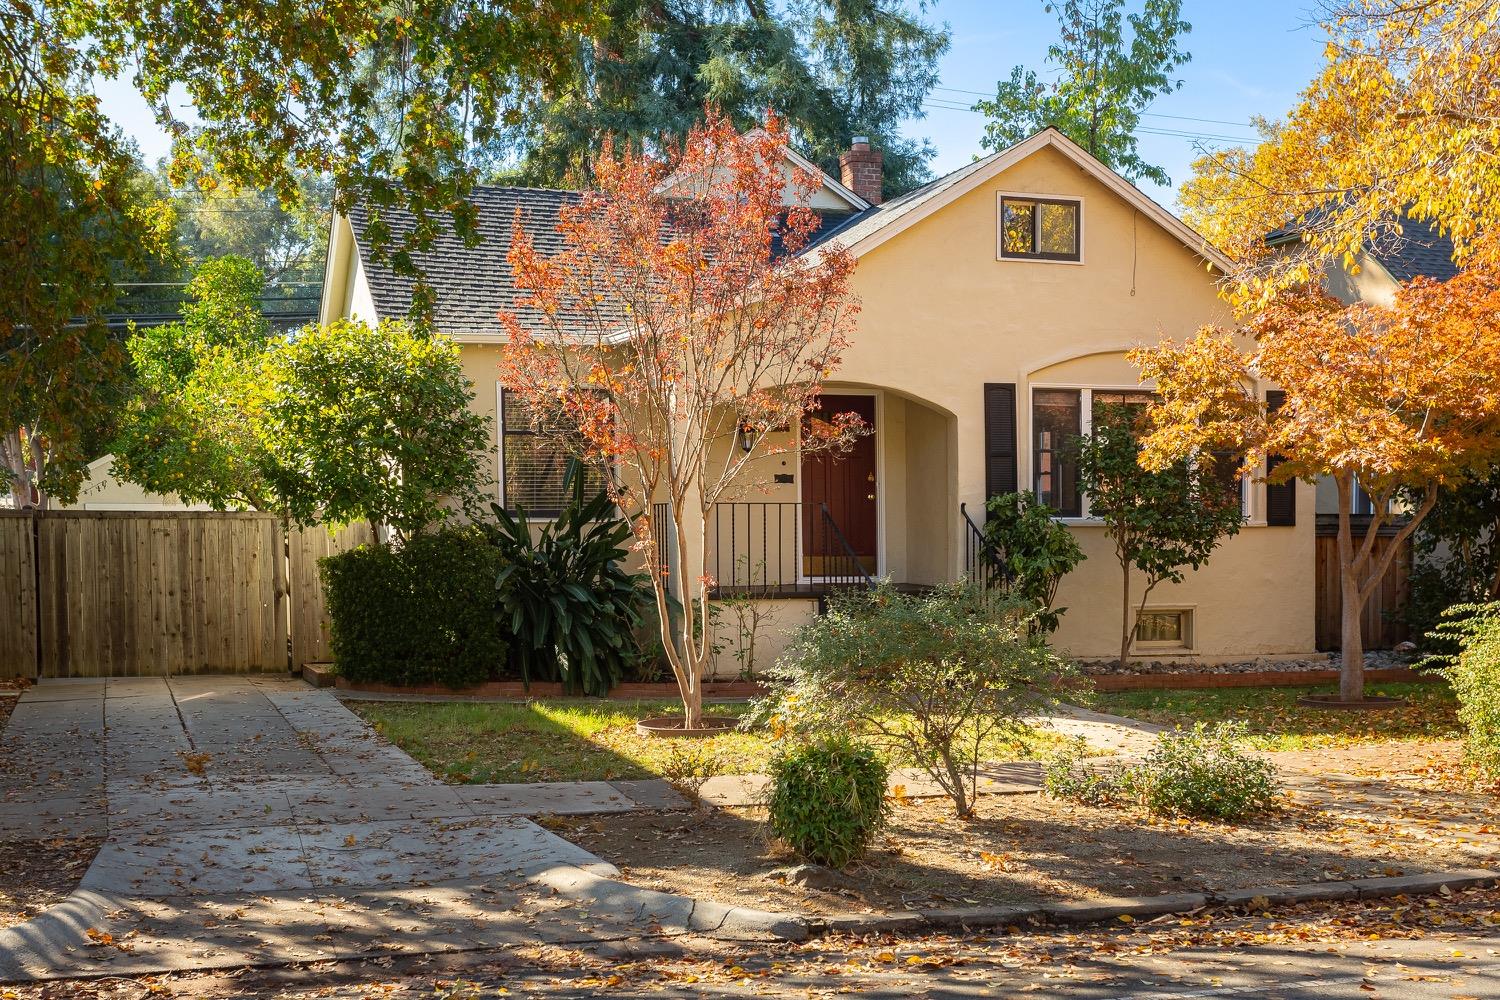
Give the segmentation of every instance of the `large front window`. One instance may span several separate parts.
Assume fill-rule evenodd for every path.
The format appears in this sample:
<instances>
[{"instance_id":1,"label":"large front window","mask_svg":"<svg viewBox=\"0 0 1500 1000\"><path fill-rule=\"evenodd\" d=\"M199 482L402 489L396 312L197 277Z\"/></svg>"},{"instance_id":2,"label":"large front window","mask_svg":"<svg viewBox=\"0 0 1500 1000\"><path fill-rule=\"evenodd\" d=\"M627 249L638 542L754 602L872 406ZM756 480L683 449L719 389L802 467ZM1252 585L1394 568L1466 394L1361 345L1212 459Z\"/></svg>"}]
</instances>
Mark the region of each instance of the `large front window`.
<instances>
[{"instance_id":1,"label":"large front window","mask_svg":"<svg viewBox=\"0 0 1500 1000\"><path fill-rule=\"evenodd\" d=\"M1105 407L1124 407L1137 416L1156 400L1155 393L1143 390L1072 388L1036 388L1032 392L1033 486L1036 498L1061 517L1088 517L1088 505L1077 471L1078 440L1091 432ZM1212 461L1212 474L1227 497L1247 513L1246 479L1241 473L1241 456L1227 452L1215 452L1205 461Z\"/></svg>"},{"instance_id":2,"label":"large front window","mask_svg":"<svg viewBox=\"0 0 1500 1000\"><path fill-rule=\"evenodd\" d=\"M502 390L500 398L501 460L500 476L503 505L512 512L523 506L528 516L554 517L567 503L566 473L570 452L555 434L536 427L525 398L508 390ZM585 484L591 494L604 486L602 474L590 465L585 472Z\"/></svg>"}]
</instances>

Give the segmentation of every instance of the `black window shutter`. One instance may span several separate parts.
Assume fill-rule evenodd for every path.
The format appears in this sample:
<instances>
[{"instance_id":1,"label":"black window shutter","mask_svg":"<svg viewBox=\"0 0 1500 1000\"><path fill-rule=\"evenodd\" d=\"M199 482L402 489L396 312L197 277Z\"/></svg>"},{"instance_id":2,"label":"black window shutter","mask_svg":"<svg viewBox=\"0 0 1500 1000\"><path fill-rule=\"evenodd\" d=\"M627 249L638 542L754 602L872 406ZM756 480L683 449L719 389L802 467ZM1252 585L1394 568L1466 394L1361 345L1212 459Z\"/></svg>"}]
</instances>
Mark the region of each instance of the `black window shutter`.
<instances>
[{"instance_id":1,"label":"black window shutter","mask_svg":"<svg viewBox=\"0 0 1500 1000\"><path fill-rule=\"evenodd\" d=\"M1273 484L1268 482L1266 486L1266 521L1269 526L1294 526L1296 522L1296 479L1291 479L1283 483ZM1274 413L1285 402L1285 393L1280 390L1268 390L1266 394L1266 406L1268 414ZM1272 455L1267 458L1267 478L1283 461L1282 456Z\"/></svg>"},{"instance_id":2,"label":"black window shutter","mask_svg":"<svg viewBox=\"0 0 1500 1000\"><path fill-rule=\"evenodd\" d=\"M1016 387L1014 383L985 383L984 388L984 418L986 463L985 470L986 498L1018 491L1016 412Z\"/></svg>"}]
</instances>

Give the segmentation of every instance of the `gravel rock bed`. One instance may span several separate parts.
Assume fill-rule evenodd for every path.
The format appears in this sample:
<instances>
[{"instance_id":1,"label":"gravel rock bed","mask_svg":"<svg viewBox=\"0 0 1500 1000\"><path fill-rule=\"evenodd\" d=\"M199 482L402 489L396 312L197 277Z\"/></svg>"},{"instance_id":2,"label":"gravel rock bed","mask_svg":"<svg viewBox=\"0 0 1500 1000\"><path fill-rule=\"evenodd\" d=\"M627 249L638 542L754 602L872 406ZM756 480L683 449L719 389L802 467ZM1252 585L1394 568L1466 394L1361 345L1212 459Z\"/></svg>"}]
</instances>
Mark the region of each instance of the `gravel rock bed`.
<instances>
[{"instance_id":1,"label":"gravel rock bed","mask_svg":"<svg viewBox=\"0 0 1500 1000\"><path fill-rule=\"evenodd\" d=\"M1294 672L1339 669L1338 653L1327 653L1308 658L1286 660L1261 658L1230 662L1206 663L1183 660L1152 660L1131 661L1123 671L1116 660L1078 660L1083 673L1094 675L1199 674L1228 674ZM1408 667L1415 658L1410 651L1376 650L1365 653L1365 669Z\"/></svg>"}]
</instances>

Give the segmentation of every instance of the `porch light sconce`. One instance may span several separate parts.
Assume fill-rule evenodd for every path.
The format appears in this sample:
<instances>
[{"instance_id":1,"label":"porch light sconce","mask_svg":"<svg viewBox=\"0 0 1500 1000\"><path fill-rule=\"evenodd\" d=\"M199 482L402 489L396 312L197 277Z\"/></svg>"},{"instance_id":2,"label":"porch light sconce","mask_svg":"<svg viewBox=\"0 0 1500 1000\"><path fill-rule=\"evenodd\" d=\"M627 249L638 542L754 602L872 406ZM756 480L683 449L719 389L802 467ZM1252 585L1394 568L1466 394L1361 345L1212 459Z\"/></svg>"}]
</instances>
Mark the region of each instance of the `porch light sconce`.
<instances>
[{"instance_id":1,"label":"porch light sconce","mask_svg":"<svg viewBox=\"0 0 1500 1000\"><path fill-rule=\"evenodd\" d=\"M758 435L755 427L748 423L741 423L738 428L737 435L741 449L747 454L753 450Z\"/></svg>"}]
</instances>

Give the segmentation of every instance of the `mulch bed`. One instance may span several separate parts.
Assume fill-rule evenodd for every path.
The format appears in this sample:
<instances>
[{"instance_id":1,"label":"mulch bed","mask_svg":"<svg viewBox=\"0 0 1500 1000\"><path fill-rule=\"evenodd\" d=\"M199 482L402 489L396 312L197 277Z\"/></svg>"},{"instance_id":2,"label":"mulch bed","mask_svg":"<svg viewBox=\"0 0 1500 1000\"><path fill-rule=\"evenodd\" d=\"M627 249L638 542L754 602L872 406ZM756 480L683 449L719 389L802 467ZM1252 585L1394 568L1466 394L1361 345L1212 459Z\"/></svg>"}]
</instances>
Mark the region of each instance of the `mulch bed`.
<instances>
[{"instance_id":1,"label":"mulch bed","mask_svg":"<svg viewBox=\"0 0 1500 1000\"><path fill-rule=\"evenodd\" d=\"M776 880L767 873L796 864L796 858L766 835L762 809L730 809L693 813L635 814L549 820L549 827L621 868L627 881L647 887L766 909L814 913L873 912L1225 889L1404 874L1472 866L1451 848L1458 837L1474 842L1490 840L1489 824L1500 822L1494 798L1478 793L1426 793L1413 785L1386 821L1359 816L1364 807L1312 802L1298 789L1281 812L1240 826L1147 817L1062 802L1037 794L982 797L976 821L959 823L946 801L910 800L896 805L891 828L866 857L850 866L832 889L813 889ZM1436 829L1431 823L1444 818L1464 826L1458 831ZM1325 773L1337 767L1327 752L1320 757ZM1400 823L1400 817L1420 816L1420 823Z\"/></svg>"}]
</instances>

